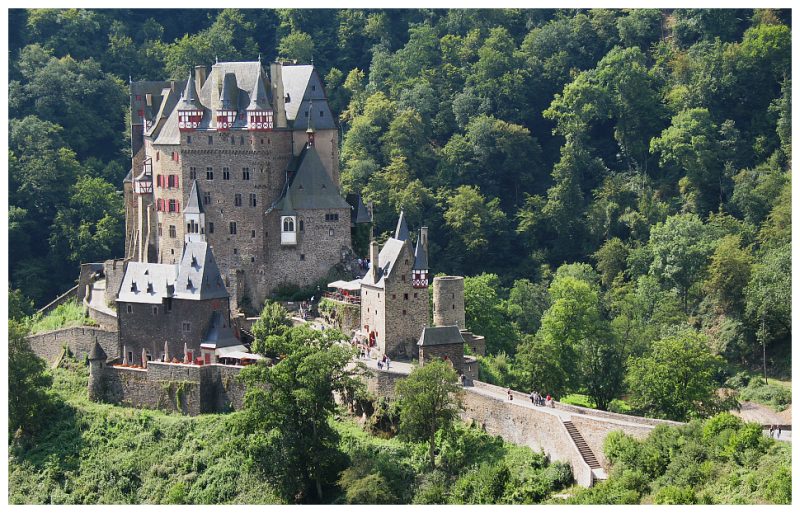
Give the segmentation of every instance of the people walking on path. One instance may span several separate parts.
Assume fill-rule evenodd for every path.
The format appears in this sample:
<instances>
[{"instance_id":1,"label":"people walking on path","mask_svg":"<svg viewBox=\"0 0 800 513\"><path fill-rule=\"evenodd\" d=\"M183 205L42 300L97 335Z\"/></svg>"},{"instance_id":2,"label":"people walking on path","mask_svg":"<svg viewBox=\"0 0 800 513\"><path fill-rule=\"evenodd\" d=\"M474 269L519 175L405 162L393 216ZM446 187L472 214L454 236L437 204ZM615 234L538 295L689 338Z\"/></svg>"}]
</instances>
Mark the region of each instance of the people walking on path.
<instances>
[{"instance_id":1,"label":"people walking on path","mask_svg":"<svg viewBox=\"0 0 800 513\"><path fill-rule=\"evenodd\" d=\"M769 427L769 435L771 439L773 437L774 429L775 431L774 425L771 424Z\"/></svg>"},{"instance_id":2,"label":"people walking on path","mask_svg":"<svg viewBox=\"0 0 800 513\"><path fill-rule=\"evenodd\" d=\"M390 360L387 355L386 357L385 355L385 361L386 369L388 372L390 365Z\"/></svg>"},{"instance_id":3,"label":"people walking on path","mask_svg":"<svg viewBox=\"0 0 800 513\"><path fill-rule=\"evenodd\" d=\"M513 396L511 390L509 389L511 388L507 389L508 400L511 401L513 401Z\"/></svg>"}]
</instances>

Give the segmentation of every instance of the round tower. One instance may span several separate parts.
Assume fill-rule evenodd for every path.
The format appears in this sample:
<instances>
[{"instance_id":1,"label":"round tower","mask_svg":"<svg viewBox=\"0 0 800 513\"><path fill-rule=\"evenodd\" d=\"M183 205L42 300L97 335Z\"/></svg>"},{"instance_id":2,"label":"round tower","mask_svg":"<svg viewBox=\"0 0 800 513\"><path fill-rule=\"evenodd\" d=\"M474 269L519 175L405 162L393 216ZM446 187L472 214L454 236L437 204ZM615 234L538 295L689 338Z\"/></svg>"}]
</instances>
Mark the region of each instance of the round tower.
<instances>
[{"instance_id":1,"label":"round tower","mask_svg":"<svg viewBox=\"0 0 800 513\"><path fill-rule=\"evenodd\" d=\"M465 329L464 283L464 278L460 276L445 276L441 277L435 277L433 281L433 316L434 326L449 326L456 325L461 329Z\"/></svg>"},{"instance_id":2,"label":"round tower","mask_svg":"<svg viewBox=\"0 0 800 513\"><path fill-rule=\"evenodd\" d=\"M103 400L103 376L107 355L97 341L88 356L89 366L89 374L88 391L89 399L95 401Z\"/></svg>"}]
</instances>

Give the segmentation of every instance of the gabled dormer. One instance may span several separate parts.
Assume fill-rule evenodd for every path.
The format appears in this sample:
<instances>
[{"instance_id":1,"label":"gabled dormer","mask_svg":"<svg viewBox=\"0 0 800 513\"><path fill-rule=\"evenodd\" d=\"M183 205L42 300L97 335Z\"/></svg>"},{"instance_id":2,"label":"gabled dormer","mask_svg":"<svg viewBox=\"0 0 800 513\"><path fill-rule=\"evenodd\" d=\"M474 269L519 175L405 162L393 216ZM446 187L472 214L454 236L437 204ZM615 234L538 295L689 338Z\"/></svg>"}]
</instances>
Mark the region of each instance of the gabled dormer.
<instances>
[{"instance_id":1,"label":"gabled dormer","mask_svg":"<svg viewBox=\"0 0 800 513\"><path fill-rule=\"evenodd\" d=\"M191 131L197 129L200 125L203 115L203 108L199 102L194 80L194 75L190 73L185 89L177 106L178 118L178 126L180 131Z\"/></svg>"},{"instance_id":2,"label":"gabled dormer","mask_svg":"<svg viewBox=\"0 0 800 513\"><path fill-rule=\"evenodd\" d=\"M259 65L258 72L254 86L250 96L250 102L246 110L247 116L247 128L251 131L268 131L273 129L273 111L269 102L264 81L261 65L259 60Z\"/></svg>"}]
</instances>

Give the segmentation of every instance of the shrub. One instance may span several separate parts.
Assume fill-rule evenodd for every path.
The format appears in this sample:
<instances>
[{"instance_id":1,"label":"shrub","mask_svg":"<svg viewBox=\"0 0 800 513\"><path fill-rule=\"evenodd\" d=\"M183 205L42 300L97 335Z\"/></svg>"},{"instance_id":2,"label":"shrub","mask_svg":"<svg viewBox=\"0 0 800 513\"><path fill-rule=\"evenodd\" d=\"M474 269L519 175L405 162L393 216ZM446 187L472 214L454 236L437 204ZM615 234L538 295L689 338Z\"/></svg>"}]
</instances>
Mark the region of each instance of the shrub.
<instances>
[{"instance_id":1,"label":"shrub","mask_svg":"<svg viewBox=\"0 0 800 513\"><path fill-rule=\"evenodd\" d=\"M697 504L697 498L693 489L689 487L666 486L657 492L654 499L655 504L662 505L676 505Z\"/></svg>"},{"instance_id":2,"label":"shrub","mask_svg":"<svg viewBox=\"0 0 800 513\"><path fill-rule=\"evenodd\" d=\"M755 423L746 423L745 425L732 434L725 449L724 454L734 459L741 464L747 461L752 464L752 457L746 458L748 451L755 451L756 460L763 451L764 448L769 442L763 435L761 426Z\"/></svg>"},{"instance_id":3,"label":"shrub","mask_svg":"<svg viewBox=\"0 0 800 513\"><path fill-rule=\"evenodd\" d=\"M641 443L632 437L621 431L613 431L607 435L604 444L604 452L612 465L620 465L628 467L633 467L637 464L641 450Z\"/></svg>"},{"instance_id":4,"label":"shrub","mask_svg":"<svg viewBox=\"0 0 800 513\"><path fill-rule=\"evenodd\" d=\"M783 411L791 402L791 389L777 384L766 384L758 377L754 377L745 388L739 390L739 399L743 401L749 401L770 406L777 411Z\"/></svg>"},{"instance_id":5,"label":"shrub","mask_svg":"<svg viewBox=\"0 0 800 513\"><path fill-rule=\"evenodd\" d=\"M448 500L447 485L447 478L446 474L440 471L435 471L423 476L419 487L412 501L413 504L430 505L434 505L447 504Z\"/></svg>"},{"instance_id":6,"label":"shrub","mask_svg":"<svg viewBox=\"0 0 800 513\"><path fill-rule=\"evenodd\" d=\"M781 465L776 471L771 474L766 484L765 497L769 500L777 504L791 504L791 498L792 487L791 476L791 465Z\"/></svg>"},{"instance_id":7,"label":"shrub","mask_svg":"<svg viewBox=\"0 0 800 513\"><path fill-rule=\"evenodd\" d=\"M706 421L703 426L703 441L710 441L725 430L731 430L736 431L744 424L738 417L726 412L717 415Z\"/></svg>"}]
</instances>

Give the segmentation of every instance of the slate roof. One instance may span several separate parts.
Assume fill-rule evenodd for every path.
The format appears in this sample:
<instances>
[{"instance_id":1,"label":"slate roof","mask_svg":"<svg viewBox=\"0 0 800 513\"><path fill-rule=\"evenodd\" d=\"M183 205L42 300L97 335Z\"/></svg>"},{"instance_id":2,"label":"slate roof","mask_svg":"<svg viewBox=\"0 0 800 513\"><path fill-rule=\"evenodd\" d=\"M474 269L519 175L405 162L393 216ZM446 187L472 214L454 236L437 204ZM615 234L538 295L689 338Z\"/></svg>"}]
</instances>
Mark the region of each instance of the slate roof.
<instances>
[{"instance_id":1,"label":"slate roof","mask_svg":"<svg viewBox=\"0 0 800 513\"><path fill-rule=\"evenodd\" d=\"M220 94L220 102L223 110L237 109L238 105L237 101L238 97L238 89L236 77L232 72L226 72L223 78L222 88Z\"/></svg>"},{"instance_id":2,"label":"slate roof","mask_svg":"<svg viewBox=\"0 0 800 513\"><path fill-rule=\"evenodd\" d=\"M379 254L379 263L380 267L378 280L374 282L371 270L362 278L362 284L384 288L384 277L390 275L399 256L406 242L393 238L389 238L384 245Z\"/></svg>"},{"instance_id":3,"label":"slate roof","mask_svg":"<svg viewBox=\"0 0 800 513\"><path fill-rule=\"evenodd\" d=\"M428 265L427 250L422 243L421 231L418 237L414 255L414 264L413 269L420 270L425 270L429 269Z\"/></svg>"},{"instance_id":4,"label":"slate roof","mask_svg":"<svg viewBox=\"0 0 800 513\"><path fill-rule=\"evenodd\" d=\"M341 197L337 188L330 178L321 161L318 153L314 147L308 147L299 155L300 163L288 190L278 204L279 208L285 212L296 210L350 209L350 205Z\"/></svg>"},{"instance_id":5,"label":"slate roof","mask_svg":"<svg viewBox=\"0 0 800 513\"><path fill-rule=\"evenodd\" d=\"M206 242L200 241L190 241L185 245L182 257L178 267L178 272L175 283L175 297L181 299L188 299L201 300L219 298L228 298L229 296L212 253Z\"/></svg>"},{"instance_id":6,"label":"slate roof","mask_svg":"<svg viewBox=\"0 0 800 513\"><path fill-rule=\"evenodd\" d=\"M302 130L309 128L309 119L313 122L312 127L316 130L336 128L334 116L325 98L311 100L305 99L294 107L296 110L296 116L292 126L294 130ZM294 96L291 103L295 103Z\"/></svg>"},{"instance_id":7,"label":"slate roof","mask_svg":"<svg viewBox=\"0 0 800 513\"><path fill-rule=\"evenodd\" d=\"M161 304L163 299L171 297L179 299L200 300L229 297L211 250L205 241L190 241L184 247L183 255L179 264L164 264L137 262L129 262L124 275L118 296L116 301L147 304Z\"/></svg>"},{"instance_id":8,"label":"slate roof","mask_svg":"<svg viewBox=\"0 0 800 513\"><path fill-rule=\"evenodd\" d=\"M353 225L371 222L370 214L360 194L348 194L346 200L351 206L351 222Z\"/></svg>"},{"instance_id":9,"label":"slate roof","mask_svg":"<svg viewBox=\"0 0 800 513\"><path fill-rule=\"evenodd\" d=\"M398 221L394 236L394 238L403 241L409 239L409 231L404 215L404 211L401 211Z\"/></svg>"},{"instance_id":10,"label":"slate roof","mask_svg":"<svg viewBox=\"0 0 800 513\"><path fill-rule=\"evenodd\" d=\"M127 266L117 300L123 302L150 304L161 304L163 299L172 296L174 292L174 283L177 276L178 267L173 264L161 264L130 261Z\"/></svg>"},{"instance_id":11,"label":"slate roof","mask_svg":"<svg viewBox=\"0 0 800 513\"><path fill-rule=\"evenodd\" d=\"M464 340L460 332L459 326L447 326L425 327L416 345L425 347L432 346L460 344L464 344Z\"/></svg>"},{"instance_id":12,"label":"slate roof","mask_svg":"<svg viewBox=\"0 0 800 513\"><path fill-rule=\"evenodd\" d=\"M218 311L213 311L209 328L201 344L208 347L218 348L236 346L241 344L241 341L235 337L233 330Z\"/></svg>"},{"instance_id":13,"label":"slate roof","mask_svg":"<svg viewBox=\"0 0 800 513\"><path fill-rule=\"evenodd\" d=\"M286 118L290 121L294 121L301 106L303 100L306 95L309 81L312 75L313 69L313 65L282 65L281 70L281 76L283 84L284 94L289 96L291 102L285 103Z\"/></svg>"},{"instance_id":14,"label":"slate roof","mask_svg":"<svg viewBox=\"0 0 800 513\"><path fill-rule=\"evenodd\" d=\"M184 214L199 214L204 213L204 208L201 200L199 191L196 180L192 180L192 187L190 191L188 201L184 210Z\"/></svg>"},{"instance_id":15,"label":"slate roof","mask_svg":"<svg viewBox=\"0 0 800 513\"><path fill-rule=\"evenodd\" d=\"M166 106L175 95L170 93L162 104L151 131L159 130L153 144L167 144L176 145L180 144L180 133L178 125L178 109L173 107L171 110L167 110ZM157 120L164 116L164 112L168 112L166 119L160 129ZM209 116L204 115L204 120Z\"/></svg>"},{"instance_id":16,"label":"slate roof","mask_svg":"<svg viewBox=\"0 0 800 513\"><path fill-rule=\"evenodd\" d=\"M202 106L200 105L193 74L190 72L189 76L177 107L180 110L195 110L202 109Z\"/></svg>"},{"instance_id":17,"label":"slate roof","mask_svg":"<svg viewBox=\"0 0 800 513\"><path fill-rule=\"evenodd\" d=\"M263 73L263 69L260 65L257 74L253 89L250 94L250 102L246 110L269 110L271 107L266 89Z\"/></svg>"},{"instance_id":18,"label":"slate roof","mask_svg":"<svg viewBox=\"0 0 800 513\"><path fill-rule=\"evenodd\" d=\"M105 352L96 340L94 345L88 356L88 360L102 360L104 361L108 358Z\"/></svg>"}]
</instances>

